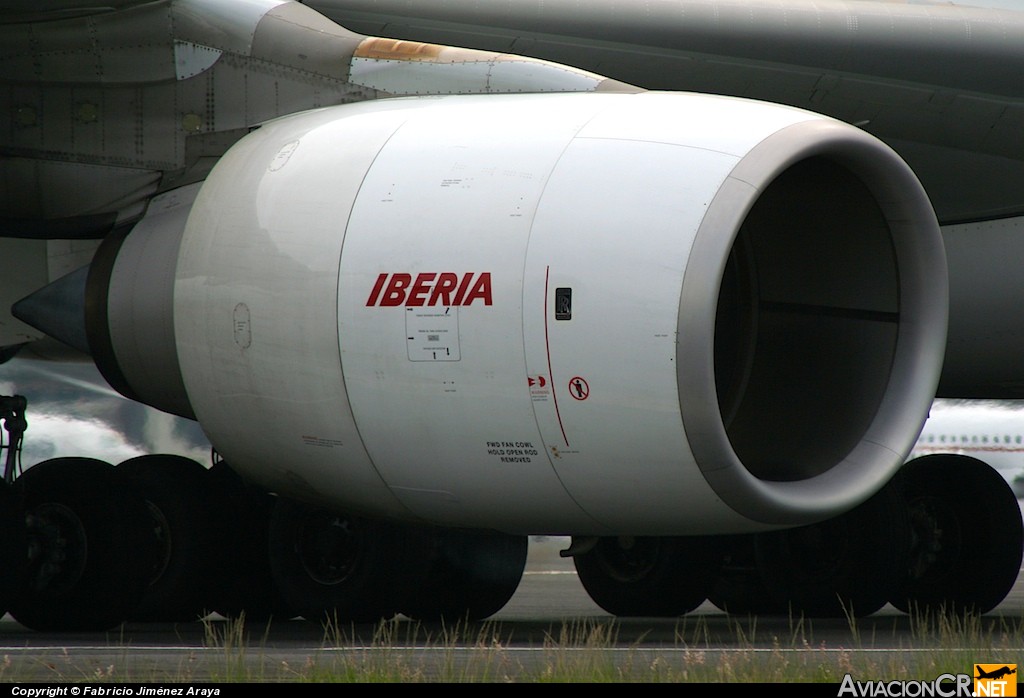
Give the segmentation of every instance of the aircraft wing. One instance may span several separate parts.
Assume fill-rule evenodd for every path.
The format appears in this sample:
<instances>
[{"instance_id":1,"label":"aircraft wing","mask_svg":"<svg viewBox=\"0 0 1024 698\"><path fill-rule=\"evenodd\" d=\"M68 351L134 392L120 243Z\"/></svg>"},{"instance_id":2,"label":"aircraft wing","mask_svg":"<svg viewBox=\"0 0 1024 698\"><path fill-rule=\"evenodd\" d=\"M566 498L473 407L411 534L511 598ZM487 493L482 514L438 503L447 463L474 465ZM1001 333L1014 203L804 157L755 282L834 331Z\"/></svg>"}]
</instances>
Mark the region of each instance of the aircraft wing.
<instances>
[{"instance_id":1,"label":"aircraft wing","mask_svg":"<svg viewBox=\"0 0 1024 698\"><path fill-rule=\"evenodd\" d=\"M355 31L524 54L578 66L646 88L741 96L805 108L852 123L883 139L908 161L924 183L941 222L948 223L1018 215L1024 211L1024 107L1019 77L1024 71L1024 12L944 3L925 4L871 0L724 0L532 0L419 2L408 0L311 0L307 3Z\"/></svg>"},{"instance_id":2,"label":"aircraft wing","mask_svg":"<svg viewBox=\"0 0 1024 698\"><path fill-rule=\"evenodd\" d=\"M115 11L143 4L149 0L103 0L99 2L92 0L1 0L0 4L0 24L55 20L63 19Z\"/></svg>"}]
</instances>

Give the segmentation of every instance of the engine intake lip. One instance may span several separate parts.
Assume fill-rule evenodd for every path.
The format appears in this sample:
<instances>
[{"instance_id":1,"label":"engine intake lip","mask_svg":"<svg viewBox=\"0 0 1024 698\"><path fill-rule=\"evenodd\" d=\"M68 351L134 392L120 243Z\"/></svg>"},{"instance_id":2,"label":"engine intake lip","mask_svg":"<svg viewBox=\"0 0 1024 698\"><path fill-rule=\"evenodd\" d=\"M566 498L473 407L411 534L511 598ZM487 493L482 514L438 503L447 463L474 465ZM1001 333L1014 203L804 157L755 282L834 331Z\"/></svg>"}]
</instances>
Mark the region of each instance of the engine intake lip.
<instances>
[{"instance_id":1,"label":"engine intake lip","mask_svg":"<svg viewBox=\"0 0 1024 698\"><path fill-rule=\"evenodd\" d=\"M680 298L677 378L683 423L691 449L706 481L728 506L749 519L772 525L797 525L823 519L856 506L882 487L900 467L926 417L941 370L947 323L948 290L944 248L932 207L914 173L890 148L856 128L823 118L788 126L762 141L741 160L712 201L698 231L688 262ZM852 220L824 217L828 207L816 199L805 212L798 205L801 187L827 186L828 181L860 183L838 194ZM731 336L716 323L728 323L729 279L750 278L751 310ZM850 360L833 373L797 366L785 347L822 364L833 350ZM809 266L805 242L826 237L829 257ZM778 308L812 308L790 324L777 320ZM835 300L859 296L871 298L856 308ZM744 364L739 370L722 365L727 356ZM838 254L855 253L841 266ZM872 226L872 209L881 225ZM803 273L813 279L801 287Z\"/></svg>"}]
</instances>

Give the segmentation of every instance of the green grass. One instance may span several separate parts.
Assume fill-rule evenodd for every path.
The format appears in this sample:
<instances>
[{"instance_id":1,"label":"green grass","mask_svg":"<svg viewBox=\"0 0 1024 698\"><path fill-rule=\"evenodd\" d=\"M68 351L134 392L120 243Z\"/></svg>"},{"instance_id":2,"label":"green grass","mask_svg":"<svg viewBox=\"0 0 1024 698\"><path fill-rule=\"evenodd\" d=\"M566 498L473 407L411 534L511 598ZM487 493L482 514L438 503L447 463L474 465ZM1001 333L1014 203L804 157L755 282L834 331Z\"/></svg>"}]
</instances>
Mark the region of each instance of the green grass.
<instances>
[{"instance_id":1,"label":"green grass","mask_svg":"<svg viewBox=\"0 0 1024 698\"><path fill-rule=\"evenodd\" d=\"M35 658L24 654L0 658L0 681L149 682L352 682L364 683L577 682L841 682L847 672L858 680L930 680L943 673L968 673L978 661L1015 661L1024 650L1024 632L1020 621L939 615L913 617L907 645L896 652L872 649L886 641L884 623L872 622L868 638L855 620L849 619L849 646L830 646L814 641L811 623L792 618L784 635L765 634L755 618L730 621L728 642L716 644L704 617L679 618L673 638L661 648L640 642L620 647L617 621L573 621L551 631L532 646L513 645L502 623L464 624L428 629L404 620L379 623L368 640L354 628L335 623L326 625L320 648L297 660L268 646L268 627L244 620L206 620L203 647L183 654L175 666L145 659L122 638L111 638L115 659L88 666L74 654L57 650Z\"/></svg>"}]
</instances>

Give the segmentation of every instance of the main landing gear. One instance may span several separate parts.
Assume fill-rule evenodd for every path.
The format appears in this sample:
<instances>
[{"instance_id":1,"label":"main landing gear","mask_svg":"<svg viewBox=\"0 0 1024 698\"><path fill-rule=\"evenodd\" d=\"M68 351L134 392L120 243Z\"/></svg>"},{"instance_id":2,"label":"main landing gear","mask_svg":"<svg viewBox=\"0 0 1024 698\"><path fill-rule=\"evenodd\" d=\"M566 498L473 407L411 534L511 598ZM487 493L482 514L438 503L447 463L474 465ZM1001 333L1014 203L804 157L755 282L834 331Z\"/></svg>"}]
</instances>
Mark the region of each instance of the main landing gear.
<instances>
[{"instance_id":1,"label":"main landing gear","mask_svg":"<svg viewBox=\"0 0 1024 698\"><path fill-rule=\"evenodd\" d=\"M25 427L23 398L0 398L0 415L8 432L6 478L0 485L0 609L31 629L54 631L107 629L126 621L186 622L213 612L257 620L294 618L334 622L371 622L400 613L420 620L481 620L502 608L516 590L525 565L527 537L387 523L318 509L270 495L246 483L222 461L208 469L189 459L170 455L142 456L116 466L89 458L58 458L38 463L17 477L17 456Z\"/></svg>"},{"instance_id":2,"label":"main landing gear","mask_svg":"<svg viewBox=\"0 0 1024 698\"><path fill-rule=\"evenodd\" d=\"M527 537L384 522L309 506L265 493L242 480L223 461L208 469L179 456L154 455L131 459L116 467L90 458L58 458L39 463L17 477L17 455L25 424L22 398L0 398L0 417L7 432L5 477L0 487L0 607L29 628L54 631L108 629L126 620L177 622L193 620L211 611L258 620L298 617L335 623L374 621L400 614L422 621L482 620L502 608L515 591L526 564ZM618 616L675 616L689 612L708 599L730 613L789 613L810 616L859 616L873 613L887 603L909 612L986 613L1000 603L1015 582L1021 563L1023 534L1019 503L1001 477L985 464L965 456L943 455L914 460L878 495L838 518L799 528L745 536L576 538L570 551L585 589L603 609Z\"/></svg>"},{"instance_id":3,"label":"main landing gear","mask_svg":"<svg viewBox=\"0 0 1024 698\"><path fill-rule=\"evenodd\" d=\"M132 459L116 467L94 459L60 458L36 464L0 492L5 609L28 628L51 631L108 629L124 621L193 621L212 611L259 620L298 617L327 622L373 622L400 613L420 620L479 620L499 611L514 593L525 566L527 537L430 528L381 522L313 508L266 494L246 484L222 463L209 470L183 457L158 455Z\"/></svg>"},{"instance_id":4,"label":"main landing gear","mask_svg":"<svg viewBox=\"0 0 1024 698\"><path fill-rule=\"evenodd\" d=\"M584 587L599 606L616 615L678 615L708 599L727 612L739 614L796 614L808 616L845 617L870 615L889 602L907 612L985 613L996 607L1013 587L1020 569L1024 542L1020 506L1002 477L981 461L958 455L935 455L911 461L886 488L859 507L839 517L810 526L746 536L678 538L617 537L575 542L575 563ZM709 541L718 549L709 553Z\"/></svg>"}]
</instances>

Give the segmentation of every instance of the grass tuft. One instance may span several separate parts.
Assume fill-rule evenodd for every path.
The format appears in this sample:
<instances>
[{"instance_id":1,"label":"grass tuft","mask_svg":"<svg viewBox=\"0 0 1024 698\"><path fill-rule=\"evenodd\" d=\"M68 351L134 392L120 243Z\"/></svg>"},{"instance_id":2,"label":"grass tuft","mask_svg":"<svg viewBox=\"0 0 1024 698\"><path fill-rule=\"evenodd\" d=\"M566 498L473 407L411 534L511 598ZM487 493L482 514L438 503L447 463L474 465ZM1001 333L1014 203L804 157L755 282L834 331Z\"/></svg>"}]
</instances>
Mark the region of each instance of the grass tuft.
<instances>
[{"instance_id":1,"label":"grass tuft","mask_svg":"<svg viewBox=\"0 0 1024 698\"><path fill-rule=\"evenodd\" d=\"M111 640L116 651L101 659L83 659L60 648L40 655L5 655L0 662L0 681L148 682L184 682L499 683L654 682L773 683L818 682L839 683L847 673L859 680L915 680L970 671L974 662L1020 656L1024 644L1024 620L945 613L915 613L909 620L911 632L906 634L908 619L894 616L891 631L884 620L866 624L849 615L849 646L829 646L814 639L813 622L792 615L787 625L771 624L772 632L755 617L730 618L724 639L720 625L714 633L704 616L682 617L661 647L642 637L623 647L620 639L621 621L603 618L574 620L539 632L535 643L513 642L510 627L497 622L425 625L400 619L385 621L369 628L332 621L324 624L321 646L298 660L290 652L278 652L269 641L269 624L248 622L246 618L204 620L202 646L183 653L176 672L166 670L167 664L130 650L130 641L123 634ZM897 651L874 648L892 645L895 637L905 638Z\"/></svg>"}]
</instances>

